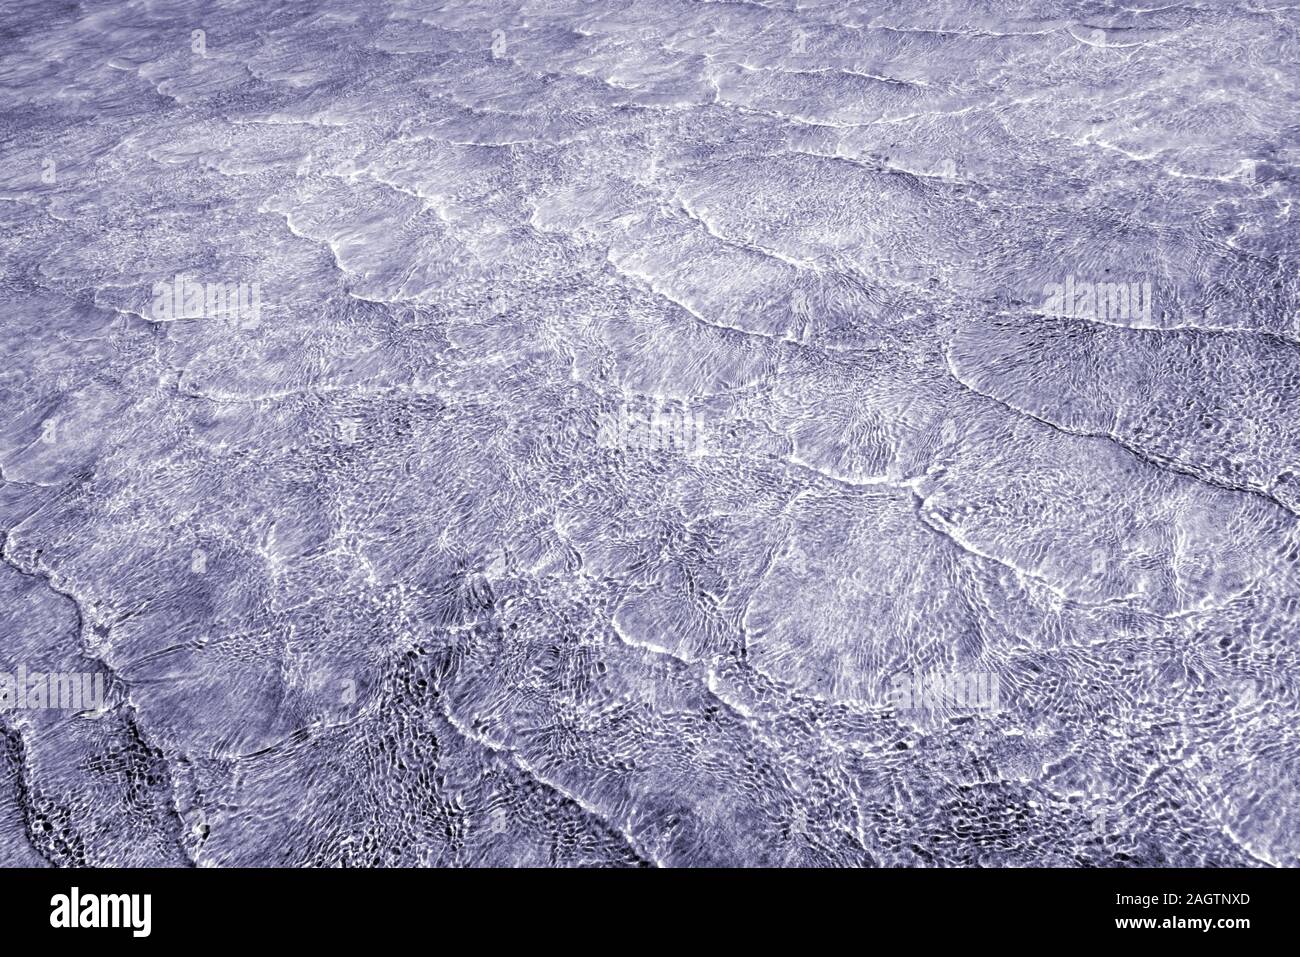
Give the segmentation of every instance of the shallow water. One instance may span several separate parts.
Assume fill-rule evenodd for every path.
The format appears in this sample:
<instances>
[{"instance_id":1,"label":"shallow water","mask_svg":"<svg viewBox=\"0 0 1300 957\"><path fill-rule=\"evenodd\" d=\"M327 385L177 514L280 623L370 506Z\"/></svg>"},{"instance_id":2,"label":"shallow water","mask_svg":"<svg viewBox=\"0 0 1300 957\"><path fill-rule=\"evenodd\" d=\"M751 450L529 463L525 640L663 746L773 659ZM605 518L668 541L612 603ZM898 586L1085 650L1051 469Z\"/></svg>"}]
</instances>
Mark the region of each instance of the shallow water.
<instances>
[{"instance_id":1,"label":"shallow water","mask_svg":"<svg viewBox=\"0 0 1300 957\"><path fill-rule=\"evenodd\" d=\"M0 371L0 671L107 675L106 699L90 709L0 709L0 864L1300 865L1297 618L1300 614L1300 288L1296 276L1297 11L1284 5L1213 2L1138 12L1107 3L311 2L286 4L6 3L0 33L0 200L5 370Z\"/></svg>"}]
</instances>

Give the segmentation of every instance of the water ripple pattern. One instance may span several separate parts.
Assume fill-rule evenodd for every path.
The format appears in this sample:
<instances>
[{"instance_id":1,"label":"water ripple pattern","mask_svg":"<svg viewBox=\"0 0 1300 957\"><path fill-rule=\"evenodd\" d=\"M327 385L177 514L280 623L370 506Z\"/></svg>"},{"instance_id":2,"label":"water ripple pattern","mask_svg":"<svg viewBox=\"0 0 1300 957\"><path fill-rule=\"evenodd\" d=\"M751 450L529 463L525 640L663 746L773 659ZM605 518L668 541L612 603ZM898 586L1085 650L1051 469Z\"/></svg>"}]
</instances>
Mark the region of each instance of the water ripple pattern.
<instances>
[{"instance_id":1,"label":"water ripple pattern","mask_svg":"<svg viewBox=\"0 0 1300 957\"><path fill-rule=\"evenodd\" d=\"M1300 8L1280 0L1228 0L1136 6L1093 0L601 0L1 1L0 16L0 865L229 866L1300 866L1300 281L1296 280Z\"/></svg>"}]
</instances>

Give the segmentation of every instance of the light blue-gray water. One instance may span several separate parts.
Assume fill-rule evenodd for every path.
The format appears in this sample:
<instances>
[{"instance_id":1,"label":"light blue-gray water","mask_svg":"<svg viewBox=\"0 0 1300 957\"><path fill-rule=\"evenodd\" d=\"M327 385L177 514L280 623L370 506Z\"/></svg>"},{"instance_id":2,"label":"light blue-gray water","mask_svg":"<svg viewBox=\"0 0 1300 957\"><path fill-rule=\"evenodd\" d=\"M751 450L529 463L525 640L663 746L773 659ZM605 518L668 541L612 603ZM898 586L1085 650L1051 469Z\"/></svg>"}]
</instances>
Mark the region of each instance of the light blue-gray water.
<instances>
[{"instance_id":1,"label":"light blue-gray water","mask_svg":"<svg viewBox=\"0 0 1300 957\"><path fill-rule=\"evenodd\" d=\"M0 29L0 865L1297 865L1300 861L1300 289L1296 273L1300 10L1284 2L813 2L19 2L4 0ZM96 675L103 700L63 700Z\"/></svg>"}]
</instances>

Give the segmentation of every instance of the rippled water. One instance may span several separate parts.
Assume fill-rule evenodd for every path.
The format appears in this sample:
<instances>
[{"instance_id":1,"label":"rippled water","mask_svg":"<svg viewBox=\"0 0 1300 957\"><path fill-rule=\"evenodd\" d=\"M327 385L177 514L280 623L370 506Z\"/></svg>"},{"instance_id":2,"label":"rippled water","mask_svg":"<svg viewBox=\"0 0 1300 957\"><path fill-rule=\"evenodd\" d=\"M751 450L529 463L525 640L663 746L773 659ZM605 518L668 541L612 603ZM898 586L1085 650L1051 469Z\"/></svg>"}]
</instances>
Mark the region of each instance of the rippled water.
<instances>
[{"instance_id":1,"label":"rippled water","mask_svg":"<svg viewBox=\"0 0 1300 957\"><path fill-rule=\"evenodd\" d=\"M0 864L1299 865L1300 287L1295 274L1298 10L1282 3L1209 2L1140 9L1094 2L546 2L8 3L0 17L0 335L7 361L0 373L0 672L99 674L108 684L93 708L37 708L11 694L0 714Z\"/></svg>"}]
</instances>

